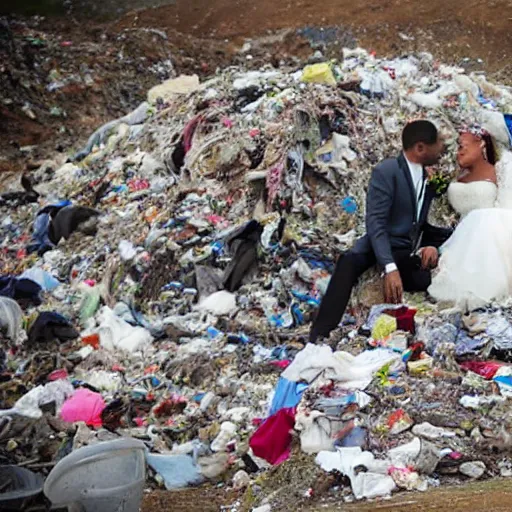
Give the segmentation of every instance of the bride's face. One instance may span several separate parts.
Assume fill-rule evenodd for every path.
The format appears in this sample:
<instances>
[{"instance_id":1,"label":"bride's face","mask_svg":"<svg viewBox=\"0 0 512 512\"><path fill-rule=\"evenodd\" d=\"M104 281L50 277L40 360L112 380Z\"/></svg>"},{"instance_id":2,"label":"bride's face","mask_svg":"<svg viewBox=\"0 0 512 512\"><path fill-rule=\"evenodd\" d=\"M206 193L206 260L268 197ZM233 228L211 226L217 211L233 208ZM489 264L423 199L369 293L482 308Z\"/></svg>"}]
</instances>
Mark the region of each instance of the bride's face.
<instances>
[{"instance_id":1,"label":"bride's face","mask_svg":"<svg viewBox=\"0 0 512 512\"><path fill-rule=\"evenodd\" d=\"M475 162L482 158L482 141L472 134L464 133L459 136L459 148L457 154L457 160L460 167L465 169L473 166Z\"/></svg>"}]
</instances>

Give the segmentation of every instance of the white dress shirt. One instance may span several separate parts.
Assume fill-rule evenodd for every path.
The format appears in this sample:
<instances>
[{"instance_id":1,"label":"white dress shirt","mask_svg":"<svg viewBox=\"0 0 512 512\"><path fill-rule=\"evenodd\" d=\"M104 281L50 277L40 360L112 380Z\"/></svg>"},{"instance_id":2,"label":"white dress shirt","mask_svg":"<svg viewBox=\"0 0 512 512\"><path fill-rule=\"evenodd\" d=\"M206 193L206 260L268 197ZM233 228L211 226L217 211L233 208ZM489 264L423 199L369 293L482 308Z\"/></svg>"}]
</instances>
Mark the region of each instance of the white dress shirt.
<instances>
[{"instance_id":1,"label":"white dress shirt","mask_svg":"<svg viewBox=\"0 0 512 512\"><path fill-rule=\"evenodd\" d=\"M417 215L416 220L418 221L423 206L426 186L426 180L424 179L424 175L423 166L420 164L410 162L407 158L405 158L409 169L415 191L416 195L416 201L417 207L416 211ZM396 271L397 267L395 263L390 263L385 266L385 274L390 273Z\"/></svg>"}]
</instances>

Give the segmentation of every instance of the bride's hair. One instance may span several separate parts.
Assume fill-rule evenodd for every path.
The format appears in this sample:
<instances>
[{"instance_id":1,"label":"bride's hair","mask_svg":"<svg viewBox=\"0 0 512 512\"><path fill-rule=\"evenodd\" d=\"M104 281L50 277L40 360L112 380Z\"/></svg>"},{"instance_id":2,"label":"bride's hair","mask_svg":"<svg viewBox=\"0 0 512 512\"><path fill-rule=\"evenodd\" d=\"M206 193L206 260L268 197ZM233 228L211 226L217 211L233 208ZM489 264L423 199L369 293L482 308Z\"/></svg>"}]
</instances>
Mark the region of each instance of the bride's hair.
<instances>
[{"instance_id":1,"label":"bride's hair","mask_svg":"<svg viewBox=\"0 0 512 512\"><path fill-rule=\"evenodd\" d=\"M488 131L478 124L474 123L463 127L459 134L469 134L484 142L484 150L483 154L486 159L491 165L495 165L498 159L496 150L493 139Z\"/></svg>"},{"instance_id":2,"label":"bride's hair","mask_svg":"<svg viewBox=\"0 0 512 512\"><path fill-rule=\"evenodd\" d=\"M487 161L492 165L495 165L497 161L496 155L496 151L494 145L491 135L488 133L484 133L481 138L484 142L485 146L485 153Z\"/></svg>"}]
</instances>

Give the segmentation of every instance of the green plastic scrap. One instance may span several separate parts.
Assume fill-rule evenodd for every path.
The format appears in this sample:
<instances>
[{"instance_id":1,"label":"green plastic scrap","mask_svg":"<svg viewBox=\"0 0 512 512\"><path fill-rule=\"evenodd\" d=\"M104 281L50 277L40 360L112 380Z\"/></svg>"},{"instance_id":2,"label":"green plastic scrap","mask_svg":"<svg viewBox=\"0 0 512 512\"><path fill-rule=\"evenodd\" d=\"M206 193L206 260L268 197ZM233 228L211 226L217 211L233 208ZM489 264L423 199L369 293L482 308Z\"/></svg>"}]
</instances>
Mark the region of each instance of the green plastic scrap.
<instances>
[{"instance_id":1,"label":"green plastic scrap","mask_svg":"<svg viewBox=\"0 0 512 512\"><path fill-rule=\"evenodd\" d=\"M380 385L382 386L386 386L390 384L389 377L390 373L391 363L386 363L381 369L376 372L376 376L379 380Z\"/></svg>"},{"instance_id":2,"label":"green plastic scrap","mask_svg":"<svg viewBox=\"0 0 512 512\"><path fill-rule=\"evenodd\" d=\"M99 308L101 295L100 292L99 287L95 286L85 290L82 298L82 302L80 308L80 322L83 324L89 319L93 317Z\"/></svg>"}]
</instances>

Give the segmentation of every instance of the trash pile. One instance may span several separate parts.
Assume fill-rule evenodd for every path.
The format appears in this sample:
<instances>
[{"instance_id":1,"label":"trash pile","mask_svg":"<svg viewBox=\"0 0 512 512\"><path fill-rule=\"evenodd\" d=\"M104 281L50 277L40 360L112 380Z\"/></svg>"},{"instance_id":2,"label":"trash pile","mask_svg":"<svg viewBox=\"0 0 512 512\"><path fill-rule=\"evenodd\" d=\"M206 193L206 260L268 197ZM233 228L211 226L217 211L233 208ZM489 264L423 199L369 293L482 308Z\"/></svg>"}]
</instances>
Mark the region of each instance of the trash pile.
<instances>
[{"instance_id":1,"label":"trash pile","mask_svg":"<svg viewBox=\"0 0 512 512\"><path fill-rule=\"evenodd\" d=\"M196 76L179 76L149 90L146 101L132 113L98 128L83 149L69 158L46 162L30 176L1 195L0 250L0 463L22 467L46 476L55 465L80 448L127 437L144 441L151 485L171 490L208 482L222 482L251 494L250 504L280 508L278 491L266 504L265 476L306 456L315 469L311 474L331 483L320 492L310 481L298 482L301 499L324 498L349 500L385 496L398 489L421 490L452 481L511 474L508 398L512 392L512 309L496 306L467 315L431 302L423 295L408 295L403 306L386 305L366 288L375 283L370 274L354 296L351 309L326 344L307 345L309 322L319 305L338 254L364 232L365 189L374 163L399 151L401 129L407 121L421 116L433 120L443 131L452 151L461 125L478 119L504 149L510 145L507 111L512 111L512 91L437 62L428 53L385 61L360 49L345 51L342 61L309 65L302 69L225 69L203 82ZM454 170L453 150L434 174L442 193ZM453 214L442 199L433 216L443 226L453 221Z\"/></svg>"}]
</instances>

